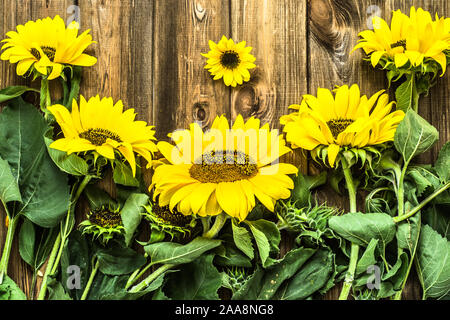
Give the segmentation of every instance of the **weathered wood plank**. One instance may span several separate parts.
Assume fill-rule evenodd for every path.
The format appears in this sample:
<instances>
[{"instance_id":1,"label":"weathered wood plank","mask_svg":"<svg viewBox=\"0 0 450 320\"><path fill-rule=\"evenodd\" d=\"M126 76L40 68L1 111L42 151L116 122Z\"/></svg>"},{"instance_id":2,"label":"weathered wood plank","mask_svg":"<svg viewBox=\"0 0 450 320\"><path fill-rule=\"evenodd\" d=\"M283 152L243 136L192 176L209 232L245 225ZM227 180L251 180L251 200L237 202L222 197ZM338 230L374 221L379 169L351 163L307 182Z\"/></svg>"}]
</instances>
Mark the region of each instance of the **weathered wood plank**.
<instances>
[{"instance_id":1,"label":"weathered wood plank","mask_svg":"<svg viewBox=\"0 0 450 320\"><path fill-rule=\"evenodd\" d=\"M200 55L209 51L208 40L216 41L229 33L229 23L227 18L229 14L229 7L227 1L186 0L182 1L174 0L155 2L154 37L154 90L155 94L153 102L154 108L154 123L157 129L159 139L167 139L167 134L173 130L186 128L190 122L199 121L204 128L210 126L215 117L222 114L230 115L230 91L219 81L213 81L207 70L203 69L207 59Z\"/></svg>"},{"instance_id":2,"label":"weathered wood plank","mask_svg":"<svg viewBox=\"0 0 450 320\"><path fill-rule=\"evenodd\" d=\"M308 71L309 80L308 85L308 91L312 94L316 94L319 87L332 89L337 85L351 85L357 82L363 94L371 95L380 90L386 88L385 74L374 72L366 62L362 60L361 52L350 53L357 41L359 32L369 27L368 22L374 8L379 8L378 12L382 13L384 6L384 1L372 1L371 6L378 6L369 8L369 4L365 1L354 0L349 1L310 0L308 8L309 18L309 35L308 44L309 48ZM345 194L339 196L332 189L327 187L318 192L317 197L329 205L337 206L345 210L349 209L348 198ZM325 295L325 299L337 299L341 288L337 286ZM310 172L317 173L315 166L311 161ZM357 203L363 204L360 196Z\"/></svg>"},{"instance_id":3,"label":"weathered wood plank","mask_svg":"<svg viewBox=\"0 0 450 320\"><path fill-rule=\"evenodd\" d=\"M53 17L58 14L65 20L70 19L75 1L61 0L40 0L32 1L10 0L0 0L0 10L0 37L3 39L6 32L16 29L17 25L25 23L30 20L35 20L44 18L48 16ZM20 257L18 246L18 234L20 230L20 224L16 230L16 236L14 241L9 264L8 274L19 286L29 298L31 295L31 287L32 271L28 266ZM12 85L26 85L35 87L39 87L39 81L31 82L31 80L16 76L15 65L8 64L10 62L0 61L0 88ZM3 250L3 245L6 235L6 228L4 222L5 212L0 207L0 215L1 219L0 228L0 241ZM57 88L60 85L53 81L52 86L53 98L58 98L60 95ZM33 101L39 104L39 97L31 95L29 98ZM39 276L36 287L39 288L40 282Z\"/></svg>"}]
</instances>

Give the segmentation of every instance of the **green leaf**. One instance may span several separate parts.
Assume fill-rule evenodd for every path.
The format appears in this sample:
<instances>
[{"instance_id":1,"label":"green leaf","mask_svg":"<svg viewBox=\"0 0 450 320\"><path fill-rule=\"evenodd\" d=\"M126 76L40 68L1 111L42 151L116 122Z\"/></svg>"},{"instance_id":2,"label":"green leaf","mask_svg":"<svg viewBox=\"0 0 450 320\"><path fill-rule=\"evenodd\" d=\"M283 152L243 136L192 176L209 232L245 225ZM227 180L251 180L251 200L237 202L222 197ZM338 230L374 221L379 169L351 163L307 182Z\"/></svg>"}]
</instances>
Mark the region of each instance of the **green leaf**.
<instances>
[{"instance_id":1,"label":"green leaf","mask_svg":"<svg viewBox=\"0 0 450 320\"><path fill-rule=\"evenodd\" d=\"M366 272L368 267L376 264L375 250L376 250L379 240L375 239L372 239L361 257L358 261L356 269L356 275Z\"/></svg>"},{"instance_id":2,"label":"green leaf","mask_svg":"<svg viewBox=\"0 0 450 320\"><path fill-rule=\"evenodd\" d=\"M333 273L333 255L328 249L319 249L305 264L296 274L280 291L277 295L277 298L281 300L298 300L307 298L325 286Z\"/></svg>"},{"instance_id":3,"label":"green leaf","mask_svg":"<svg viewBox=\"0 0 450 320\"><path fill-rule=\"evenodd\" d=\"M15 178L22 196L22 203L15 202L15 206L11 210L11 215L23 214L35 224L45 227L53 227L65 216L69 205L69 188L66 174L62 173L55 165L49 156L44 141L44 133L49 129L43 118L33 106L24 102L21 98L16 98L0 113L0 141L5 142L0 144L0 156L10 164L12 174Z\"/></svg>"},{"instance_id":4,"label":"green leaf","mask_svg":"<svg viewBox=\"0 0 450 320\"><path fill-rule=\"evenodd\" d=\"M121 211L121 216L125 230L125 242L127 246L129 246L137 228L141 221L142 215L140 214L143 210L142 207L148 204L149 197L145 194L135 193L130 196L125 203Z\"/></svg>"},{"instance_id":5,"label":"green leaf","mask_svg":"<svg viewBox=\"0 0 450 320\"><path fill-rule=\"evenodd\" d=\"M404 82L396 89L395 94L396 99L397 103L397 109L405 112L410 109L413 108L414 100L414 74L407 76L407 80Z\"/></svg>"},{"instance_id":6,"label":"green leaf","mask_svg":"<svg viewBox=\"0 0 450 320\"><path fill-rule=\"evenodd\" d=\"M365 214L359 212L355 213L348 213L341 216L333 216L329 221L330 228L347 240L353 243L363 246L367 246L373 238L380 241L380 244L385 246L394 238L396 231L396 226L391 216L384 213L367 213Z\"/></svg>"},{"instance_id":7,"label":"green leaf","mask_svg":"<svg viewBox=\"0 0 450 320\"><path fill-rule=\"evenodd\" d=\"M251 259L255 258L254 257L254 249L252 243L250 234L246 228L238 226L234 220L232 224L233 237L236 247L240 249L245 255Z\"/></svg>"},{"instance_id":8,"label":"green leaf","mask_svg":"<svg viewBox=\"0 0 450 320\"><path fill-rule=\"evenodd\" d=\"M202 237L198 237L185 245L169 242L161 242L148 245L144 247L145 252L150 255L152 264L183 264L188 263L196 259L206 252L221 245L221 241L216 239L210 239Z\"/></svg>"},{"instance_id":9,"label":"green leaf","mask_svg":"<svg viewBox=\"0 0 450 320\"><path fill-rule=\"evenodd\" d=\"M418 197L422 196L425 192L430 193L439 188L440 186L440 182L439 178L432 172L426 168L418 166L412 166L414 167L409 167L407 171L407 175L414 180L417 190L417 195Z\"/></svg>"},{"instance_id":10,"label":"green leaf","mask_svg":"<svg viewBox=\"0 0 450 320\"><path fill-rule=\"evenodd\" d=\"M27 300L26 296L23 292L13 280L6 275L4 275L3 281L0 285L0 300Z\"/></svg>"},{"instance_id":11,"label":"green leaf","mask_svg":"<svg viewBox=\"0 0 450 320\"><path fill-rule=\"evenodd\" d=\"M98 259L99 265L99 270L103 273L109 275L116 275L129 274L143 266L146 262L145 257L137 253L133 249L126 247L122 247L116 244L110 245L106 248L101 248L95 253Z\"/></svg>"},{"instance_id":12,"label":"green leaf","mask_svg":"<svg viewBox=\"0 0 450 320\"><path fill-rule=\"evenodd\" d=\"M24 93L28 91L32 91L40 93L39 92L39 90L38 90L24 86L10 86L0 90L0 103L2 103L20 96Z\"/></svg>"},{"instance_id":13,"label":"green leaf","mask_svg":"<svg viewBox=\"0 0 450 320\"><path fill-rule=\"evenodd\" d=\"M310 202L311 198L311 190L320 186L326 183L327 179L327 174L324 170L323 172L319 174L314 176L310 176L304 175L299 172L297 176L294 180L295 184L294 188L292 191L292 198L297 204L300 207L308 206Z\"/></svg>"},{"instance_id":14,"label":"green leaf","mask_svg":"<svg viewBox=\"0 0 450 320\"><path fill-rule=\"evenodd\" d=\"M257 298L259 300L267 300L273 297L280 286L287 280L294 276L311 256L315 254L316 250L308 248L300 248L289 251L284 258L266 270L264 280L260 282L263 284Z\"/></svg>"},{"instance_id":15,"label":"green leaf","mask_svg":"<svg viewBox=\"0 0 450 320\"><path fill-rule=\"evenodd\" d=\"M118 184L131 187L139 187L139 181L134 177L133 176L132 171L129 165L126 164L119 160L114 161L113 178L115 183Z\"/></svg>"},{"instance_id":16,"label":"green leaf","mask_svg":"<svg viewBox=\"0 0 450 320\"><path fill-rule=\"evenodd\" d=\"M411 161L412 158L428 150L439 138L439 134L435 127L434 127L414 111L410 109L406 113L405 117L400 123L395 133L394 142L395 147L402 156L407 164Z\"/></svg>"},{"instance_id":17,"label":"green leaf","mask_svg":"<svg viewBox=\"0 0 450 320\"><path fill-rule=\"evenodd\" d=\"M35 229L33 224L29 219L25 219L22 224L19 234L19 252L22 259L28 264L34 268L35 254Z\"/></svg>"},{"instance_id":18,"label":"green leaf","mask_svg":"<svg viewBox=\"0 0 450 320\"><path fill-rule=\"evenodd\" d=\"M76 176L85 176L89 174L89 166L86 161L74 153L70 154L70 155L66 152L54 149L50 147L50 144L53 143L53 140L45 136L44 138L48 153L50 157L59 169L66 173Z\"/></svg>"},{"instance_id":19,"label":"green leaf","mask_svg":"<svg viewBox=\"0 0 450 320\"><path fill-rule=\"evenodd\" d=\"M267 267L272 263L272 259L269 259L270 253L279 253L279 245L281 238L280 232L277 227L274 223L263 219L253 221L245 221L249 226L254 238L259 251L260 257L263 267Z\"/></svg>"},{"instance_id":20,"label":"green leaf","mask_svg":"<svg viewBox=\"0 0 450 320\"><path fill-rule=\"evenodd\" d=\"M448 214L450 211L450 206L448 205L433 204L426 207L425 211L422 217L424 223L427 224L444 237L450 240L450 215Z\"/></svg>"},{"instance_id":21,"label":"green leaf","mask_svg":"<svg viewBox=\"0 0 450 320\"><path fill-rule=\"evenodd\" d=\"M176 300L218 300L219 298L217 291L222 285L221 275L212 263L214 255L209 254L200 257L188 264L184 265L180 271L169 275L168 280L163 289L164 293L170 298Z\"/></svg>"},{"instance_id":22,"label":"green leaf","mask_svg":"<svg viewBox=\"0 0 450 320\"><path fill-rule=\"evenodd\" d=\"M70 296L65 290L61 283L59 282L55 279L50 279L47 285L48 289L48 300L73 300Z\"/></svg>"},{"instance_id":23,"label":"green leaf","mask_svg":"<svg viewBox=\"0 0 450 320\"><path fill-rule=\"evenodd\" d=\"M104 275L102 281L98 287L101 291L98 295L98 300L136 300L148 294L161 288L164 283L164 279L168 273L172 272L174 271L167 271L159 276L153 281L144 289L138 292L130 292L123 289L129 276L123 277L113 277Z\"/></svg>"},{"instance_id":24,"label":"green leaf","mask_svg":"<svg viewBox=\"0 0 450 320\"><path fill-rule=\"evenodd\" d=\"M20 201L21 203L22 199L18 185L12 173L8 162L0 157L0 199L5 204L12 201Z\"/></svg>"},{"instance_id":25,"label":"green leaf","mask_svg":"<svg viewBox=\"0 0 450 320\"><path fill-rule=\"evenodd\" d=\"M447 142L441 149L439 153L439 155L435 163L435 169L438 174L443 181L445 182L450 180L450 142Z\"/></svg>"},{"instance_id":26,"label":"green leaf","mask_svg":"<svg viewBox=\"0 0 450 320\"><path fill-rule=\"evenodd\" d=\"M418 267L418 272L422 285L423 285L424 297L435 298L440 298L447 295L450 291L450 243L437 232L427 225L424 225L421 230L417 251Z\"/></svg>"},{"instance_id":27,"label":"green leaf","mask_svg":"<svg viewBox=\"0 0 450 320\"><path fill-rule=\"evenodd\" d=\"M422 214L418 213L413 216L403 221L398 224L396 236L397 240L398 247L404 249L408 249L411 253L414 252L418 239L420 230L421 222L421 215Z\"/></svg>"}]
</instances>

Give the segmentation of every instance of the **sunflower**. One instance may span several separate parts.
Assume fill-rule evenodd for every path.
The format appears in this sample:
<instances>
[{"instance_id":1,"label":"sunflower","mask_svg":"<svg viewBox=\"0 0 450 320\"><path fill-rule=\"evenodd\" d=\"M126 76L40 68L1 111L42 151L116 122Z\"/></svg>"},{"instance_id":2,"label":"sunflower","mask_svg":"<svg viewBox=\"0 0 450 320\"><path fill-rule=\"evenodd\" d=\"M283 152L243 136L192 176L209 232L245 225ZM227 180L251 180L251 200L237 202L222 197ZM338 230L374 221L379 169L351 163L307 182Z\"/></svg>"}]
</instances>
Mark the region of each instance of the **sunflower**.
<instances>
[{"instance_id":1,"label":"sunflower","mask_svg":"<svg viewBox=\"0 0 450 320\"><path fill-rule=\"evenodd\" d=\"M181 240L182 239L189 239L193 232L196 226L196 220L189 216L184 215L177 211L175 207L173 211L169 211L169 206L159 206L157 202L153 203L150 202L148 205L144 206L145 210L142 214L145 220L149 222L152 234L152 239L160 237L164 239L166 235L169 235L171 239Z\"/></svg>"},{"instance_id":2,"label":"sunflower","mask_svg":"<svg viewBox=\"0 0 450 320\"><path fill-rule=\"evenodd\" d=\"M260 128L260 121L252 117L245 122L240 114L230 129L227 118L223 115L215 119L210 130L203 132L200 126L196 123L191 124L189 130L183 130L175 132L171 136L177 146L174 146L167 142L158 142L158 148L169 163L159 165L155 171L150 189L154 188L154 198L159 197L159 206L168 206L171 211L175 208L184 215L196 214L202 217L218 215L223 212L233 217L244 220L255 205L255 199L259 200L263 205L273 212L276 200L288 198L294 183L288 175L297 173L297 168L290 164L278 163L278 158L291 150L286 146L282 135L278 135L278 130L270 130L268 123Z\"/></svg>"},{"instance_id":3,"label":"sunflower","mask_svg":"<svg viewBox=\"0 0 450 320\"><path fill-rule=\"evenodd\" d=\"M284 126L284 132L286 132L286 140L291 143L293 148L303 148L307 150L313 150L325 147L329 165L333 168L337 157L341 150L350 148L361 149L393 140L396 128L404 116L404 112L399 110L390 113L394 102L389 102L388 94L383 94L384 90L378 92L368 99L365 95L360 97L360 88L355 84L349 87L345 85L335 89L335 98L330 90L319 88L316 96L304 95L301 105L291 105L290 108L298 110L292 114L280 117L280 121Z\"/></svg>"},{"instance_id":4,"label":"sunflower","mask_svg":"<svg viewBox=\"0 0 450 320\"><path fill-rule=\"evenodd\" d=\"M217 44L210 40L209 43L210 50L207 54L201 54L208 59L205 67L214 77L214 81L223 78L225 85L234 87L237 85L250 80L250 74L248 70L256 67L254 63L255 57L249 53L253 47L246 47L246 42L243 41L236 44L231 38L229 40L224 36Z\"/></svg>"},{"instance_id":5,"label":"sunflower","mask_svg":"<svg viewBox=\"0 0 450 320\"><path fill-rule=\"evenodd\" d=\"M10 31L5 35L10 37L1 41L5 43L1 49L5 49L0 58L3 60L8 60L12 63L17 63L17 74L21 76L27 73L32 66L41 74L47 76L50 81L60 76L65 66L69 65L80 66L91 66L98 62L96 58L83 53L86 48L94 42L88 30L78 36L78 23L74 21L66 28L64 20L60 16L56 15L53 20L49 17L35 21L29 21L23 25L17 25L17 31Z\"/></svg>"},{"instance_id":6,"label":"sunflower","mask_svg":"<svg viewBox=\"0 0 450 320\"><path fill-rule=\"evenodd\" d=\"M133 109L123 110L123 104L120 100L114 105L112 98L101 98L98 95L86 101L84 97L80 95L80 107L74 98L71 113L62 105L54 105L47 108L55 117L62 130L64 137L53 142L50 146L51 148L63 151L69 154L73 153L93 151L95 156L100 155L108 159L115 160L115 151L117 151L128 161L134 177L136 170L136 164L135 153L146 159L149 166L152 161L152 153L157 151L155 143L153 143L155 131L144 121L135 121L136 114Z\"/></svg>"},{"instance_id":7,"label":"sunflower","mask_svg":"<svg viewBox=\"0 0 450 320\"><path fill-rule=\"evenodd\" d=\"M411 7L409 17L398 10L393 13L390 28L384 19L374 16L373 21L374 30L368 30L362 31L359 35L361 38L353 50L362 48L369 57L374 68L380 61L385 59L384 63L394 63L397 68L406 67L417 67L423 65L430 60L438 63L442 70L442 76L445 72L447 63L448 50L450 50L450 19L436 16L433 21L430 13L420 8L416 9Z\"/></svg>"},{"instance_id":8,"label":"sunflower","mask_svg":"<svg viewBox=\"0 0 450 320\"><path fill-rule=\"evenodd\" d=\"M107 205L103 205L89 213L86 220L82 221L79 226L83 234L92 234L95 239L99 238L102 243L106 243L114 237L114 235L119 235L124 233L124 229L121 216L120 208L115 208Z\"/></svg>"}]
</instances>

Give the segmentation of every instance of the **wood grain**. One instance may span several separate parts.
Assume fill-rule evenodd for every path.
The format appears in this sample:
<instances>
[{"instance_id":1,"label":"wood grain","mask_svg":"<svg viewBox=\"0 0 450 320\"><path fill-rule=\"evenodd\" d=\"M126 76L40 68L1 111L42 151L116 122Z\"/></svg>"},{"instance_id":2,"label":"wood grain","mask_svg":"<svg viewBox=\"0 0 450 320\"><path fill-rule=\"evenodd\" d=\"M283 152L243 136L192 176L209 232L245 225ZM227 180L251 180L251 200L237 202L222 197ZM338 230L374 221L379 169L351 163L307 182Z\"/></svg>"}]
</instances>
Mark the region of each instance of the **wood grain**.
<instances>
[{"instance_id":1,"label":"wood grain","mask_svg":"<svg viewBox=\"0 0 450 320\"><path fill-rule=\"evenodd\" d=\"M377 14L389 21L392 10L400 9L407 14L411 4L445 17L450 15L448 0L373 0L369 2L362 0L108 0L0 0L0 35L27 21L57 14L66 19L79 9L81 30L91 29L92 36L98 43L91 46L87 52L98 57L98 64L89 68L84 68L81 92L86 98L97 95L110 96L116 101L121 99L127 108L135 108L138 118L156 126L158 140L167 140L167 134L173 130L186 128L190 122L197 121L207 129L217 115L224 114L233 120L240 113L246 118L254 116L276 128L281 129L278 120L281 115L288 113L288 105L300 102L304 93L316 94L318 86L330 89L337 85L358 83L363 94L371 95L387 86L385 72L373 69L362 57L361 50L349 54L357 41L359 32L370 27L370 18ZM235 88L226 87L221 80L215 82L204 68L207 59L199 54L209 51L208 40L219 41L223 34L237 41L246 40L256 58L257 68L251 70L251 81ZM447 72L420 102L420 114L440 131L440 140L430 151L417 158L418 163L434 162L441 146L450 139L449 76ZM16 239L11 257L9 274L28 295L32 272L20 258ZM6 62L0 62L0 87L22 84L38 87L40 84L15 76L15 67ZM319 172L319 168L307 159L300 149L281 159L298 165L303 173L314 174ZM348 210L347 197L337 195L328 187L317 193L319 201ZM420 286L415 275L411 275L404 295L404 299L420 299ZM114 196L115 190L109 175L99 185ZM285 253L293 242L284 235L281 254ZM328 293L324 299L336 299L339 292L339 286ZM4 242L6 232L3 221L0 225L0 242ZM86 209L85 203L81 203L77 212L78 218L82 217ZM51 92L57 97L61 91L56 81ZM145 178L148 183L151 178L150 172L145 172ZM388 91L393 100L394 87ZM31 100L38 98L30 95Z\"/></svg>"},{"instance_id":2,"label":"wood grain","mask_svg":"<svg viewBox=\"0 0 450 320\"><path fill-rule=\"evenodd\" d=\"M57 0L40 0L32 1L10 0L1 0L0 3L0 33L2 40L6 32L15 30L17 25L26 23L27 21L40 19L48 16L53 17L58 14L66 21L71 15L69 7L75 4L75 1ZM22 289L28 297L32 295L30 290L32 275L32 270L20 257L18 246L18 237L16 236L14 241L9 263L8 274ZM26 85L34 87L39 87L39 81L31 82L31 80L16 76L15 66L3 61L0 64L0 88L12 85ZM0 215L1 219L0 228L0 241L2 250L6 235L6 228L4 222L5 213L0 207ZM57 83L52 84L52 97L57 99L60 95ZM27 100L38 105L39 97L32 95L27 95ZM16 235L18 235L20 228L20 223L16 230ZM40 286L40 278L38 278L36 288Z\"/></svg>"}]
</instances>

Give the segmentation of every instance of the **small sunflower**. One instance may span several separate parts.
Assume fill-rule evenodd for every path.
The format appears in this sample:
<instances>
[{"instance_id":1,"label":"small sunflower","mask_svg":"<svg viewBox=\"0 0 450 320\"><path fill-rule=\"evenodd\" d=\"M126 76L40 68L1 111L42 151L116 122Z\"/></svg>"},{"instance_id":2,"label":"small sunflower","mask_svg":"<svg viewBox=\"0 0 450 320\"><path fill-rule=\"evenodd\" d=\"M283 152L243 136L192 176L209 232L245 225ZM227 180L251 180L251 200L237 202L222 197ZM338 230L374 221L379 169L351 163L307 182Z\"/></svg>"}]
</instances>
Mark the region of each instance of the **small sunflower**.
<instances>
[{"instance_id":1,"label":"small sunflower","mask_svg":"<svg viewBox=\"0 0 450 320\"><path fill-rule=\"evenodd\" d=\"M330 166L334 167L337 157L341 150L352 149L362 149L377 145L393 140L396 128L404 116L404 112L399 110L390 113L394 102L389 102L388 94L383 94L384 90L378 92L368 99L365 95L360 97L360 88L355 84L349 87L345 85L335 89L335 98L329 89L318 88L317 97L312 95L304 95L301 105L293 105L289 107L298 111L280 118L280 122L284 125L284 132L286 132L286 140L291 143L293 148L302 148L309 150L326 149L326 153Z\"/></svg>"},{"instance_id":2,"label":"small sunflower","mask_svg":"<svg viewBox=\"0 0 450 320\"><path fill-rule=\"evenodd\" d=\"M142 214L144 218L149 222L152 233L155 232L160 233L163 237L167 234L173 239L179 239L186 238L192 235L193 232L196 225L196 220L191 217L193 216L186 216L177 211L175 207L171 212L168 205L163 207L159 206L157 202L154 203L150 203L146 206L144 206L145 210Z\"/></svg>"},{"instance_id":3,"label":"small sunflower","mask_svg":"<svg viewBox=\"0 0 450 320\"><path fill-rule=\"evenodd\" d=\"M156 145L151 140L155 140L153 126L147 126L146 121L135 121L136 114L133 109L123 110L123 104L120 100L114 104L112 98L101 98L98 95L86 101L84 97L80 95L80 107L74 99L73 101L71 114L63 105L54 105L47 108L54 115L64 134L64 138L59 139L52 143L49 147L66 152L69 154L73 153L93 151L96 156L100 155L108 159L115 160L115 151L117 151L128 161L134 177L136 170L136 164L135 153L146 159L149 166L152 161L152 153L157 151Z\"/></svg>"},{"instance_id":4,"label":"small sunflower","mask_svg":"<svg viewBox=\"0 0 450 320\"><path fill-rule=\"evenodd\" d=\"M225 85L235 87L237 85L250 80L250 74L248 70L256 67L253 62L256 60L254 56L250 54L252 47L246 47L246 42L243 41L236 44L231 38L229 40L224 36L217 44L210 40L209 43L210 50L207 54L201 54L208 59L205 67L214 77L214 81L223 78Z\"/></svg>"},{"instance_id":5,"label":"small sunflower","mask_svg":"<svg viewBox=\"0 0 450 320\"><path fill-rule=\"evenodd\" d=\"M368 30L362 31L359 35L361 38L353 50L362 48L369 57L374 68L382 60L384 68L388 64L393 63L396 68L406 68L422 66L425 71L425 65L430 61L437 62L442 70L442 75L446 72L447 58L450 48L450 19L436 16L435 20L433 20L430 13L420 8L416 9L411 7L409 17L398 10L393 12L390 28L384 19L374 16L373 21L374 30Z\"/></svg>"},{"instance_id":6,"label":"small sunflower","mask_svg":"<svg viewBox=\"0 0 450 320\"><path fill-rule=\"evenodd\" d=\"M91 66L98 62L96 58L83 53L86 48L94 42L88 30L78 35L79 24L74 21L66 28L64 20L60 16L56 15L53 19L49 17L35 21L29 21L24 25L17 26L17 31L10 31L5 35L10 37L1 41L5 43L1 49L5 49L0 58L3 60L8 60L12 63L17 63L17 74L20 76L25 75L32 67L50 80L54 79L60 76L65 66Z\"/></svg>"},{"instance_id":7,"label":"small sunflower","mask_svg":"<svg viewBox=\"0 0 450 320\"><path fill-rule=\"evenodd\" d=\"M240 114L230 129L227 118L223 115L215 119L210 130L203 132L200 126L196 123L191 124L190 129L178 131L170 136L178 145L174 146L167 142L158 142L158 148L167 160L169 164L160 164L155 170L150 188L155 187L154 197L159 196L159 205L163 207L168 205L171 212L175 208L184 215L196 214L202 217L218 215L223 212L242 221L254 207L256 198L273 213L275 201L288 198L294 185L288 174L297 174L297 168L291 164L281 163L275 163L281 155L291 151L286 145L282 135L278 135L278 130L270 130L268 123L260 128L260 121L252 117L245 122Z\"/></svg>"},{"instance_id":8,"label":"small sunflower","mask_svg":"<svg viewBox=\"0 0 450 320\"><path fill-rule=\"evenodd\" d=\"M121 216L120 208L115 208L108 205L104 205L88 213L88 218L79 224L83 234L92 234L95 239L100 239L101 242L105 244L115 236L113 235L119 235L124 233L124 229L122 221Z\"/></svg>"}]
</instances>

